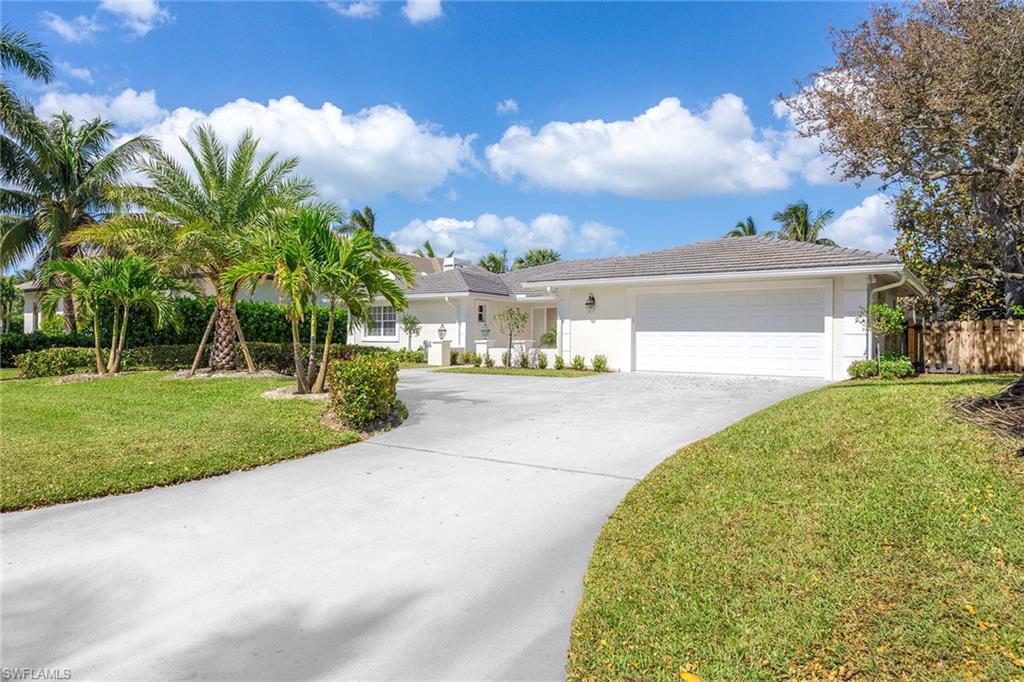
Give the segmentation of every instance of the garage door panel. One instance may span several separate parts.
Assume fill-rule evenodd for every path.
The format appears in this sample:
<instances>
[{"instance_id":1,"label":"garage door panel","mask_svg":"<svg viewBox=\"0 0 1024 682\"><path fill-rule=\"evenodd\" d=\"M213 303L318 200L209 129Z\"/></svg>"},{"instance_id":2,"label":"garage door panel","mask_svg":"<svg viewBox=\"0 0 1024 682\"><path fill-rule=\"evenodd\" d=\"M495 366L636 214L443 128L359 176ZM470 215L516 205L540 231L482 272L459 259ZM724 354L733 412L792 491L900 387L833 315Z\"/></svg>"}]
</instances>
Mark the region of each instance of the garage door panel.
<instances>
[{"instance_id":1,"label":"garage door panel","mask_svg":"<svg viewBox=\"0 0 1024 682\"><path fill-rule=\"evenodd\" d=\"M824 291L820 288L789 289L640 295L636 301L636 366L639 370L800 376L822 376L825 366Z\"/></svg>"}]
</instances>

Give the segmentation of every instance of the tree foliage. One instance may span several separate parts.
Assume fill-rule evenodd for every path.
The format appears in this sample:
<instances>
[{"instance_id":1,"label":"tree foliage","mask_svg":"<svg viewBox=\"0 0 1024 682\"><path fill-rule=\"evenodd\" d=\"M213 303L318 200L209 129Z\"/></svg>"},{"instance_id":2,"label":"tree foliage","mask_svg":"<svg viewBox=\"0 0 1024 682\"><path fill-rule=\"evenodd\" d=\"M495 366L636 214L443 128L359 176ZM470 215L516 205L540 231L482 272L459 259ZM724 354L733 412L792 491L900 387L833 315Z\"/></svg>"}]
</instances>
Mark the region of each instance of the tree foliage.
<instances>
[{"instance_id":1,"label":"tree foliage","mask_svg":"<svg viewBox=\"0 0 1024 682\"><path fill-rule=\"evenodd\" d=\"M509 265L507 251L504 249L499 252L492 252L480 258L478 262L479 267L496 274L502 274L509 271Z\"/></svg>"},{"instance_id":2,"label":"tree foliage","mask_svg":"<svg viewBox=\"0 0 1024 682\"><path fill-rule=\"evenodd\" d=\"M830 246L836 246L835 242L828 238L821 236L824 229L834 216L833 209L820 209L812 215L811 211L806 201L800 200L789 205L784 209L774 214L773 219L780 224L780 229L768 236L776 236L781 239L811 243Z\"/></svg>"},{"instance_id":3,"label":"tree foliage","mask_svg":"<svg viewBox=\"0 0 1024 682\"><path fill-rule=\"evenodd\" d=\"M557 262L561 259L561 254L552 249L537 248L528 250L524 255L515 258L513 265L513 269L520 269Z\"/></svg>"}]
</instances>

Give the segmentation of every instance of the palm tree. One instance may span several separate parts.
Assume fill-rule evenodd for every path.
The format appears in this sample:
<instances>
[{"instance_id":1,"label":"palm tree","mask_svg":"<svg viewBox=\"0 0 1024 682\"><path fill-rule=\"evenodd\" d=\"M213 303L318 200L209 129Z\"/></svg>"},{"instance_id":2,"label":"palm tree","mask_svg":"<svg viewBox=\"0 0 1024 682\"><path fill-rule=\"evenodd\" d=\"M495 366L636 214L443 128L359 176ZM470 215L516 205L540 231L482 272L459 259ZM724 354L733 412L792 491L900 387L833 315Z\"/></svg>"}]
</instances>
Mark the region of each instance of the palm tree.
<instances>
[{"instance_id":1,"label":"palm tree","mask_svg":"<svg viewBox=\"0 0 1024 682\"><path fill-rule=\"evenodd\" d=\"M222 286L230 290L245 285L253 288L257 283L271 278L285 305L292 330L293 355L298 393L321 392L325 380L336 307L342 304L348 311L349 319L358 322L368 322L370 305L377 296L382 296L397 309L405 308L404 294L396 279L411 283L413 278L412 268L404 259L382 252L371 232L357 229L351 236L338 236L332 228L339 216L327 206L305 206L295 211L278 214L270 224L253 230L248 236L252 257L232 267L225 273ZM299 329L307 308L321 294L330 300L330 312L320 369L314 378L312 363L305 368Z\"/></svg>"},{"instance_id":2,"label":"palm tree","mask_svg":"<svg viewBox=\"0 0 1024 682\"><path fill-rule=\"evenodd\" d=\"M15 69L31 80L49 83L53 76L53 68L49 56L44 52L41 44L30 39L26 33L14 30L11 26L5 24L0 30L0 65L4 70ZM29 110L27 106L21 103L6 79L0 80L0 123L9 128L16 127L17 123Z\"/></svg>"},{"instance_id":3,"label":"palm tree","mask_svg":"<svg viewBox=\"0 0 1024 682\"><path fill-rule=\"evenodd\" d=\"M504 249L499 252L492 252L479 259L478 266L484 269L497 274L502 274L509 271L509 267L507 254L507 250Z\"/></svg>"},{"instance_id":4,"label":"palm tree","mask_svg":"<svg viewBox=\"0 0 1024 682\"><path fill-rule=\"evenodd\" d=\"M834 215L833 209L820 210L812 217L808 204L802 200L787 206L784 210L773 215L773 219L781 224L781 228L778 232L778 238L829 246L837 246L833 240L820 236L826 225L830 222Z\"/></svg>"},{"instance_id":5,"label":"palm tree","mask_svg":"<svg viewBox=\"0 0 1024 682\"><path fill-rule=\"evenodd\" d=\"M201 358L211 327L215 330L210 362L211 370L227 370L235 368L235 339L237 335L251 372L253 367L235 311L238 287L224 287L224 277L231 267L246 259L246 235L256 227L266 223L275 211L291 209L315 194L311 181L291 176L299 161L296 156L279 161L275 152L257 162L258 140L247 130L230 151L206 125L195 129L196 145L180 139L192 162L195 178L165 151L157 150L137 166L152 186L123 188L114 195L120 205L134 208L82 233L79 239L109 248L122 249L160 259L171 270L198 272L214 286L216 305L196 356L195 366Z\"/></svg>"},{"instance_id":6,"label":"palm tree","mask_svg":"<svg viewBox=\"0 0 1024 682\"><path fill-rule=\"evenodd\" d=\"M738 237L755 236L758 234L756 225L752 217L748 217L744 220L738 221L733 229L726 233L725 237Z\"/></svg>"},{"instance_id":7,"label":"palm tree","mask_svg":"<svg viewBox=\"0 0 1024 682\"><path fill-rule=\"evenodd\" d=\"M437 256L429 240L424 241L423 246L414 249L413 254L422 257L435 258ZM455 251L450 251L447 255L447 257L452 257Z\"/></svg>"},{"instance_id":8,"label":"palm tree","mask_svg":"<svg viewBox=\"0 0 1024 682\"><path fill-rule=\"evenodd\" d=\"M13 127L0 132L0 155L3 159L2 179L5 184L0 190L0 266L6 267L36 252L34 268L38 273L49 260L73 258L80 248L67 239L77 231L102 219L113 208L105 194L112 188L128 189L121 184L123 176L146 152L155 148L152 140L144 136L136 136L111 149L115 136L113 123L98 118L76 126L71 116L65 113L43 121L30 114ZM73 297L64 300L65 332L74 332L76 320Z\"/></svg>"},{"instance_id":9,"label":"palm tree","mask_svg":"<svg viewBox=\"0 0 1024 682\"><path fill-rule=\"evenodd\" d=\"M343 231L351 233L357 230L364 230L375 235L382 250L392 252L396 250L394 244L388 239L380 235L376 235L375 228L375 213L369 206L365 206L361 211L355 211L349 216L349 220Z\"/></svg>"},{"instance_id":10,"label":"palm tree","mask_svg":"<svg viewBox=\"0 0 1024 682\"><path fill-rule=\"evenodd\" d=\"M556 262L561 260L561 254L551 249L530 249L522 256L516 258L513 265L513 269L519 269L537 266Z\"/></svg>"},{"instance_id":11,"label":"palm tree","mask_svg":"<svg viewBox=\"0 0 1024 682\"><path fill-rule=\"evenodd\" d=\"M57 303L68 297L74 297L79 307L79 313L91 320L94 342L96 372L100 375L107 374L100 345L99 311L100 303L107 294L107 274L100 259L78 257L71 259L50 261L43 266L41 282L47 287L41 299L42 306L47 315L51 315L55 311Z\"/></svg>"}]
</instances>

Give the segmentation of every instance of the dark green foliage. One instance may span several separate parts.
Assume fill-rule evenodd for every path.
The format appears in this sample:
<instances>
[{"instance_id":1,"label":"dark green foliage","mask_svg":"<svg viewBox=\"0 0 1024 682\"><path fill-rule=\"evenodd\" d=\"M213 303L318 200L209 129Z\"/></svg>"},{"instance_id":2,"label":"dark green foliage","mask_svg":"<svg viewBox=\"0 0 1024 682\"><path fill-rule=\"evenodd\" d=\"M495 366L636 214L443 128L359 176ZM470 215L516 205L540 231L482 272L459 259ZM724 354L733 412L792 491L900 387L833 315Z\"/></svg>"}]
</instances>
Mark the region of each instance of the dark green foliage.
<instances>
[{"instance_id":1,"label":"dark green foliage","mask_svg":"<svg viewBox=\"0 0 1024 682\"><path fill-rule=\"evenodd\" d=\"M28 334L17 332L11 332L0 336L0 367L8 367L15 366L15 356L26 352L58 347L90 347L94 344L91 335L83 333L50 335L39 332Z\"/></svg>"},{"instance_id":2,"label":"dark green foliage","mask_svg":"<svg viewBox=\"0 0 1024 682\"><path fill-rule=\"evenodd\" d=\"M549 329L540 336L539 343L539 348L555 348L557 344L557 329Z\"/></svg>"},{"instance_id":3,"label":"dark green foliage","mask_svg":"<svg viewBox=\"0 0 1024 682\"><path fill-rule=\"evenodd\" d=\"M353 428L364 429L393 415L398 408L397 389L399 363L396 354L389 352L377 353L359 353L349 360L331 362L329 369L329 406L334 415Z\"/></svg>"},{"instance_id":4,"label":"dark green foliage","mask_svg":"<svg viewBox=\"0 0 1024 682\"><path fill-rule=\"evenodd\" d=\"M559 354L555 356L554 365L555 370L561 370L565 368L565 363L564 359L562 355Z\"/></svg>"},{"instance_id":5,"label":"dark green foliage","mask_svg":"<svg viewBox=\"0 0 1024 682\"><path fill-rule=\"evenodd\" d=\"M548 365L548 357L546 353L542 352L538 352L537 357L537 369L546 369Z\"/></svg>"},{"instance_id":6,"label":"dark green foliage","mask_svg":"<svg viewBox=\"0 0 1024 682\"><path fill-rule=\"evenodd\" d=\"M592 367L594 372L606 372L608 369L608 362L606 356L602 355L595 355L592 361Z\"/></svg>"},{"instance_id":7,"label":"dark green foliage","mask_svg":"<svg viewBox=\"0 0 1024 682\"><path fill-rule=\"evenodd\" d=\"M421 364L426 363L426 354L424 350L420 349L413 350L403 349L396 350L396 355L400 363L417 363Z\"/></svg>"},{"instance_id":8,"label":"dark green foliage","mask_svg":"<svg viewBox=\"0 0 1024 682\"><path fill-rule=\"evenodd\" d=\"M530 364L529 352L524 349L519 353L517 359L519 368L529 368Z\"/></svg>"},{"instance_id":9,"label":"dark green foliage","mask_svg":"<svg viewBox=\"0 0 1024 682\"><path fill-rule=\"evenodd\" d=\"M123 363L124 368L129 370L138 369L174 370L190 368L199 344L189 345L157 345L126 349L124 354Z\"/></svg>"},{"instance_id":10,"label":"dark green foliage","mask_svg":"<svg viewBox=\"0 0 1024 682\"><path fill-rule=\"evenodd\" d=\"M479 354L473 353L471 359L474 367L480 367L483 361L483 359Z\"/></svg>"},{"instance_id":11,"label":"dark green foliage","mask_svg":"<svg viewBox=\"0 0 1024 682\"><path fill-rule=\"evenodd\" d=\"M494 358L489 353L484 356L484 366L490 368L494 368L495 364Z\"/></svg>"},{"instance_id":12,"label":"dark green foliage","mask_svg":"<svg viewBox=\"0 0 1024 682\"><path fill-rule=\"evenodd\" d=\"M181 314L182 326L180 330L175 330L169 326L155 330L151 313L141 309L129 318L126 348L157 345L199 344L213 310L214 299L206 297L192 298L177 299L176 304ZM247 342L265 342L282 343L291 341L291 329L283 306L271 302L242 300L237 302L237 315ZM346 311L337 310L333 342L345 343L347 327ZM319 307L317 321L318 341L323 342L329 318L328 308ZM101 329L105 330L104 343L108 343L111 324L111 310L104 307L101 311ZM303 341L308 340L310 315L307 309L302 330Z\"/></svg>"},{"instance_id":13,"label":"dark green foliage","mask_svg":"<svg viewBox=\"0 0 1024 682\"><path fill-rule=\"evenodd\" d=\"M913 377L916 373L909 357L898 353L888 353L882 355L880 361L864 359L853 362L848 369L850 376L856 379L872 379L876 378L889 380Z\"/></svg>"},{"instance_id":14,"label":"dark green foliage","mask_svg":"<svg viewBox=\"0 0 1024 682\"><path fill-rule=\"evenodd\" d=\"M572 359L571 364L571 368L575 370L581 370L581 371L586 369L585 358L581 355L575 355Z\"/></svg>"},{"instance_id":15,"label":"dark green foliage","mask_svg":"<svg viewBox=\"0 0 1024 682\"><path fill-rule=\"evenodd\" d=\"M16 365L21 371L23 378L32 378L52 376L61 376L74 373L76 369L94 367L94 350L90 347L59 347L26 352L17 356Z\"/></svg>"}]
</instances>

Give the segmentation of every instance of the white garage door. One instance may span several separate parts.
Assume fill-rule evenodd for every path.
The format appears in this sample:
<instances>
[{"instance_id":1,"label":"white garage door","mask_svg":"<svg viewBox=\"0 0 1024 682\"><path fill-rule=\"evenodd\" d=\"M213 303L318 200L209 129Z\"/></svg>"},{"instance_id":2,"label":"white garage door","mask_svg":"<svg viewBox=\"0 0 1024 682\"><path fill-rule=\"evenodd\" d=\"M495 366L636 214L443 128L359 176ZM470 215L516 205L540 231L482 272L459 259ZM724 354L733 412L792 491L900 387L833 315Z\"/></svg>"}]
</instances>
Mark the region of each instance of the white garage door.
<instances>
[{"instance_id":1,"label":"white garage door","mask_svg":"<svg viewBox=\"0 0 1024 682\"><path fill-rule=\"evenodd\" d=\"M637 370L660 371L822 377L825 373L825 294L823 288L787 288L775 289L641 295L636 298L636 366Z\"/></svg>"}]
</instances>

